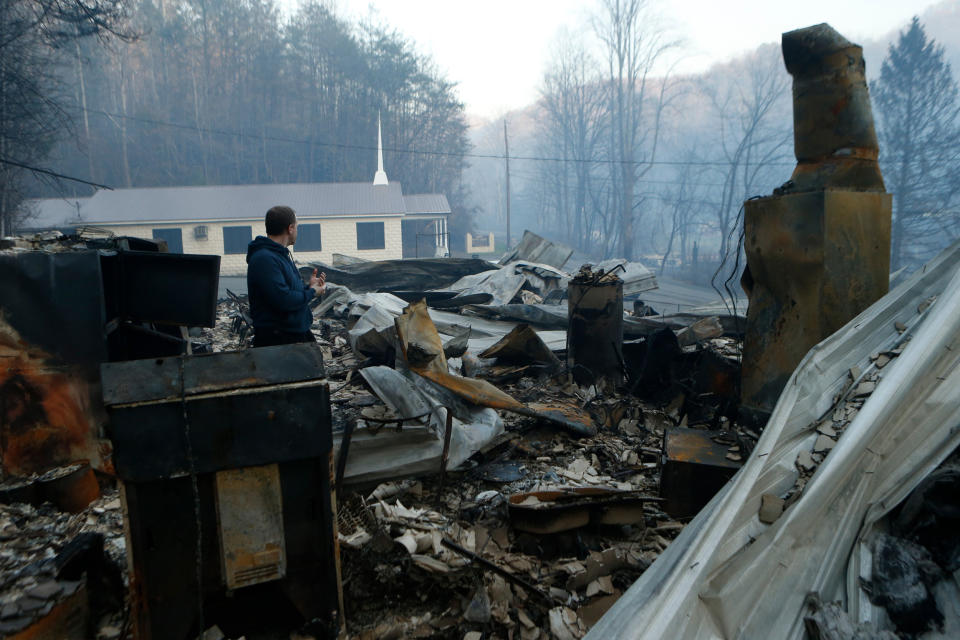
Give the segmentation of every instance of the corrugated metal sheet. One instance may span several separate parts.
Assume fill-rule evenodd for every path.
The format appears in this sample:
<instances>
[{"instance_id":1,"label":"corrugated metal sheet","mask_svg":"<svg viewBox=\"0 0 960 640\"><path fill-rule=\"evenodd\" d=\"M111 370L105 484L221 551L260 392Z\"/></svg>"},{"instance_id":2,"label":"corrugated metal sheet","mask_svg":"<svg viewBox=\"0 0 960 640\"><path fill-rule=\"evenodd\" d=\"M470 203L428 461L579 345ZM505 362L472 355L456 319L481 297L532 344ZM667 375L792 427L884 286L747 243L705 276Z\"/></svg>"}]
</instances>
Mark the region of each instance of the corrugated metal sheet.
<instances>
[{"instance_id":1,"label":"corrugated metal sheet","mask_svg":"<svg viewBox=\"0 0 960 640\"><path fill-rule=\"evenodd\" d=\"M447 198L442 194L418 194L403 196L406 213L410 215L427 214L449 214L451 211Z\"/></svg>"},{"instance_id":2,"label":"corrugated metal sheet","mask_svg":"<svg viewBox=\"0 0 960 640\"><path fill-rule=\"evenodd\" d=\"M960 348L960 243L956 243L807 354L790 379L751 456L737 475L695 518L586 636L586 640L742 639L761 638L799 640L806 637L804 623L806 594L816 592L824 602L838 601L853 624L877 622L878 628L890 628L884 614L867 599L859 578L870 575L869 538L875 526L960 444ZM899 322L913 335L831 450L804 488L800 498L772 524L761 522L758 516L763 494L782 495L793 487L798 475L795 462L800 451L813 448L820 421L849 382L850 367L866 368L871 356L901 343ZM925 317L919 309L934 296L938 296Z\"/></svg>"},{"instance_id":3,"label":"corrugated metal sheet","mask_svg":"<svg viewBox=\"0 0 960 640\"><path fill-rule=\"evenodd\" d=\"M375 186L370 183L337 183L141 188L100 191L81 207L81 216L86 224L104 223L261 218L270 207L277 205L288 205L296 211L299 218L370 215L384 216L403 215L406 211L400 182L393 182L385 186Z\"/></svg>"}]
</instances>

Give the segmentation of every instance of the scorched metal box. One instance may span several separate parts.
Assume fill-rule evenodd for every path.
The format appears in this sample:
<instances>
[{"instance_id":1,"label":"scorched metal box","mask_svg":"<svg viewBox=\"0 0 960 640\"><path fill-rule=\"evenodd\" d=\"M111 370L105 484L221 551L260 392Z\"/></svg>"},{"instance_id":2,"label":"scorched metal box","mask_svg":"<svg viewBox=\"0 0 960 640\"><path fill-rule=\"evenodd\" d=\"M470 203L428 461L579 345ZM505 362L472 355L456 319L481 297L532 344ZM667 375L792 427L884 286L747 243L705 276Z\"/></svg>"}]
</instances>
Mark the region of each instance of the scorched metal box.
<instances>
[{"instance_id":1,"label":"scorched metal box","mask_svg":"<svg viewBox=\"0 0 960 640\"><path fill-rule=\"evenodd\" d=\"M116 471L122 481L131 576L131 596L136 638L155 640L192 638L215 623L228 635L242 635L256 630L292 628L313 620L330 635L336 632L339 597L336 537L330 482L332 442L329 389L323 377L322 357L317 345L285 345L236 352L107 363L101 366L104 401L109 410Z\"/></svg>"}]
</instances>

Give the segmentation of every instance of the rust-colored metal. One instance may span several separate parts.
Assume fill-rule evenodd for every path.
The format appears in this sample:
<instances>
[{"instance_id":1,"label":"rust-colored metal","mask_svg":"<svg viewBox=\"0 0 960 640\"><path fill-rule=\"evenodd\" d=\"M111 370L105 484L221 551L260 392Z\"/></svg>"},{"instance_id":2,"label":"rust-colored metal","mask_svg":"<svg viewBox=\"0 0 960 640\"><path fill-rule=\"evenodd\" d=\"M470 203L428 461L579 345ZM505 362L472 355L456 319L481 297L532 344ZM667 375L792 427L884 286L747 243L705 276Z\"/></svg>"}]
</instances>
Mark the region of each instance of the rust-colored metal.
<instances>
[{"instance_id":1,"label":"rust-colored metal","mask_svg":"<svg viewBox=\"0 0 960 640\"><path fill-rule=\"evenodd\" d=\"M402 352L411 370L425 378L445 388L473 404L508 411L558 424L580 435L592 435L597 431L590 416L581 412L574 420L568 415L569 409L564 406L555 411L543 411L524 404L484 380L468 378L449 373L442 349L442 344L435 326L429 316L426 305L423 301L410 304L396 320L395 325Z\"/></svg>"},{"instance_id":2,"label":"rust-colored metal","mask_svg":"<svg viewBox=\"0 0 960 640\"><path fill-rule=\"evenodd\" d=\"M85 378L44 351L28 343L0 316L0 465L7 475L26 475L37 473L81 459L90 460L92 465L110 472L110 467L102 463L97 421L90 403L90 386Z\"/></svg>"},{"instance_id":3,"label":"rust-colored metal","mask_svg":"<svg viewBox=\"0 0 960 640\"><path fill-rule=\"evenodd\" d=\"M746 267L741 283L749 298L743 357L741 408L743 417L762 421L772 410L790 375L810 348L827 337L888 291L891 214L891 196L885 193L877 159L878 151L861 49L824 24L783 34L783 54L787 69L793 76L795 152L798 163L790 182L772 196L746 201L744 211Z\"/></svg>"},{"instance_id":4,"label":"rust-colored metal","mask_svg":"<svg viewBox=\"0 0 960 640\"><path fill-rule=\"evenodd\" d=\"M447 363L443 350L442 341L430 316L425 302L421 300L407 306L401 315L395 319L395 325L402 352L411 369L419 372L431 372L443 374L448 372Z\"/></svg>"},{"instance_id":5,"label":"rust-colored metal","mask_svg":"<svg viewBox=\"0 0 960 640\"><path fill-rule=\"evenodd\" d=\"M49 501L62 510L72 513L79 513L100 496L100 489L94 472L87 463L82 463L74 469L65 474L56 476L48 480L40 479L38 490L42 498Z\"/></svg>"},{"instance_id":6,"label":"rust-colored metal","mask_svg":"<svg viewBox=\"0 0 960 640\"><path fill-rule=\"evenodd\" d=\"M530 326L526 324L518 325L499 341L479 354L479 358L496 358L498 362L513 363L519 365L541 364L559 368L560 361Z\"/></svg>"},{"instance_id":7,"label":"rust-colored metal","mask_svg":"<svg viewBox=\"0 0 960 640\"><path fill-rule=\"evenodd\" d=\"M719 432L697 429L677 428L668 430L664 433L663 457L661 475L660 494L664 501L664 511L677 518L694 516L723 486L741 466L742 462L728 459L729 445L716 442Z\"/></svg>"},{"instance_id":8,"label":"rust-colored metal","mask_svg":"<svg viewBox=\"0 0 960 640\"><path fill-rule=\"evenodd\" d=\"M83 582L74 593L64 599L53 607L50 612L26 628L9 636L4 636L9 640L85 640L89 637L86 632L89 627L89 600L86 586Z\"/></svg>"},{"instance_id":9,"label":"rust-colored metal","mask_svg":"<svg viewBox=\"0 0 960 640\"><path fill-rule=\"evenodd\" d=\"M643 503L658 500L634 491L626 491L597 487L582 487L514 494L509 497L508 506L512 524L516 529L542 535L570 530L592 524L619 525L642 525L645 521Z\"/></svg>"}]
</instances>

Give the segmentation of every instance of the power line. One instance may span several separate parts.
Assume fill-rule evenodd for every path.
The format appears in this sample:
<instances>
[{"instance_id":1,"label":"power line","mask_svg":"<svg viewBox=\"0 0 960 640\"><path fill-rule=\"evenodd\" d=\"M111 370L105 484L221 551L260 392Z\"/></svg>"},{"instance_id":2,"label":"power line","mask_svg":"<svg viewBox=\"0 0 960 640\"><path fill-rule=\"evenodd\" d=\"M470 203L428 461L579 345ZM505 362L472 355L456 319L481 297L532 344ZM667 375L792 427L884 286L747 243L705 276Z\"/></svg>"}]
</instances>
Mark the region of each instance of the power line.
<instances>
[{"instance_id":1,"label":"power line","mask_svg":"<svg viewBox=\"0 0 960 640\"><path fill-rule=\"evenodd\" d=\"M687 182L680 181L658 180L653 179L639 178L635 182L639 184L674 185L693 187L701 186L704 187L722 187L727 186L723 183ZM513 171L513 175L518 175L528 180L537 180L543 177L530 173ZM567 188L572 190L576 188L575 185L568 185Z\"/></svg>"},{"instance_id":2,"label":"power line","mask_svg":"<svg viewBox=\"0 0 960 640\"><path fill-rule=\"evenodd\" d=\"M313 140L255 134L238 131L211 128L114 113L101 110L80 107L80 110L113 118L119 118L142 123L211 134L253 139L258 140L327 147L347 150L378 151L376 146L324 142ZM729 166L730 162L710 161L683 161L661 160L643 161L635 160L589 159L543 156L519 156L511 155L510 160L519 160L549 162L565 162L595 164L623 164L671 166ZM395 147L385 147L384 151L403 154L482 159L505 160L506 155L452 152L435 150L411 149ZM774 166L794 166L795 163L775 162L742 162L743 166L765 165Z\"/></svg>"},{"instance_id":3,"label":"power line","mask_svg":"<svg viewBox=\"0 0 960 640\"><path fill-rule=\"evenodd\" d=\"M14 166L28 170L32 172L51 176L56 178L63 179L84 184L102 189L113 190L112 187L78 178L69 176L47 169L36 167L8 159L0 158L0 163Z\"/></svg>"}]
</instances>

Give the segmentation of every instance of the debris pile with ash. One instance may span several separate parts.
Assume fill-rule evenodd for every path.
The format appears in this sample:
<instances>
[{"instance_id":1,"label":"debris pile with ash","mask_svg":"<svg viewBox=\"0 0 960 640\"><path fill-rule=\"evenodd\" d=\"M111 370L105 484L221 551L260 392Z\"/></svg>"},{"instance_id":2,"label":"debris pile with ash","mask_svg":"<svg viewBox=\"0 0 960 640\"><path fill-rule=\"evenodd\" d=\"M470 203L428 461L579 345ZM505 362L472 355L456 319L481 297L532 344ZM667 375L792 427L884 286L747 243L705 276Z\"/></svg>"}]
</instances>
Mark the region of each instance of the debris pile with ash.
<instances>
[{"instance_id":1,"label":"debris pile with ash","mask_svg":"<svg viewBox=\"0 0 960 640\"><path fill-rule=\"evenodd\" d=\"M36 506L26 503L0 504L0 635L5 637L26 630L51 614L75 612L90 637L106 640L125 637L126 616L124 602L125 587L127 583L126 552L120 499L116 490L109 490L79 513L65 513L46 502Z\"/></svg>"}]
</instances>

